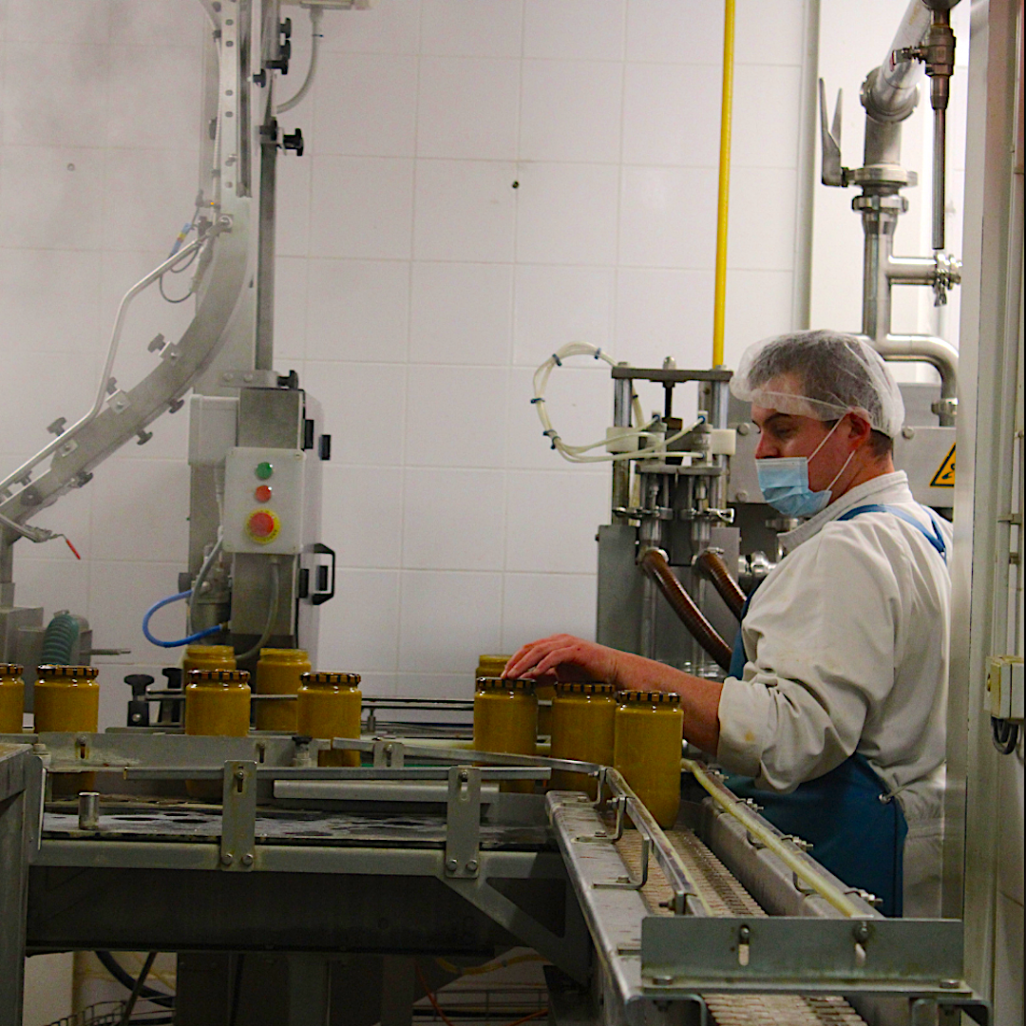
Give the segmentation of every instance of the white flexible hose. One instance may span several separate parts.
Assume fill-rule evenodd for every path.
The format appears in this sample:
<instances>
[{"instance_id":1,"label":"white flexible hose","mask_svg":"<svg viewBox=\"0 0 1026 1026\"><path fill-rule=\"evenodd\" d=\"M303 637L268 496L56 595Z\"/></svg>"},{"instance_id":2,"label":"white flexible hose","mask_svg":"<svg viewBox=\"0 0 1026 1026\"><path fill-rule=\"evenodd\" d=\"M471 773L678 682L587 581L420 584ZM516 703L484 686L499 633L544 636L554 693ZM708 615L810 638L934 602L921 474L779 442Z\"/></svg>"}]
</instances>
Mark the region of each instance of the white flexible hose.
<instances>
[{"instance_id":1,"label":"white flexible hose","mask_svg":"<svg viewBox=\"0 0 1026 1026\"><path fill-rule=\"evenodd\" d=\"M277 617L281 590L281 570L279 561L277 557L271 557L271 587L269 599L268 615L262 635L252 648L246 652L235 656L238 663L258 655L272 635L275 622Z\"/></svg>"},{"instance_id":2,"label":"white flexible hose","mask_svg":"<svg viewBox=\"0 0 1026 1026\"><path fill-rule=\"evenodd\" d=\"M22 478L40 462L74 437L72 433L80 429L97 417L102 410L107 396L107 387L117 352L128 307L137 295L156 281L169 270L210 241L211 235L206 235L196 239L165 260L126 292L118 308L97 396L91 409L80 419L55 438L29 460L0 482L0 492Z\"/></svg>"},{"instance_id":3,"label":"white flexible hose","mask_svg":"<svg viewBox=\"0 0 1026 1026\"><path fill-rule=\"evenodd\" d=\"M305 80L295 95L275 108L275 114L281 114L291 110L299 104L306 95L313 83L316 72L319 49L320 31L319 33L320 20L323 14L323 9L312 6L309 10L311 25L311 50L310 59Z\"/></svg>"},{"instance_id":4,"label":"white flexible hose","mask_svg":"<svg viewBox=\"0 0 1026 1026\"><path fill-rule=\"evenodd\" d=\"M577 463L608 462L669 455L667 447L693 430L704 418L668 437L663 432L653 431L651 423L644 427L626 428L616 434L616 441L620 442L625 439L651 440L653 445L624 452L584 455L595 449L606 447L610 439L605 439L586 445L567 445L553 427L547 411L544 393L552 371L568 357L584 355L603 360L611 366L617 366L616 362L600 348L584 342L571 342L559 349L535 371L533 379L534 396L531 401L535 406L543 427L543 434L549 439L553 448L568 461ZM632 407L636 421L640 425L645 420L639 398L632 394ZM674 451L673 456L699 456L705 454Z\"/></svg>"},{"instance_id":5,"label":"white flexible hose","mask_svg":"<svg viewBox=\"0 0 1026 1026\"><path fill-rule=\"evenodd\" d=\"M192 635L193 631L193 619L192 615L193 603L199 596L207 576L223 547L223 536L219 527L217 539L200 568L192 587L192 594L187 604L187 615L186 634Z\"/></svg>"}]
</instances>

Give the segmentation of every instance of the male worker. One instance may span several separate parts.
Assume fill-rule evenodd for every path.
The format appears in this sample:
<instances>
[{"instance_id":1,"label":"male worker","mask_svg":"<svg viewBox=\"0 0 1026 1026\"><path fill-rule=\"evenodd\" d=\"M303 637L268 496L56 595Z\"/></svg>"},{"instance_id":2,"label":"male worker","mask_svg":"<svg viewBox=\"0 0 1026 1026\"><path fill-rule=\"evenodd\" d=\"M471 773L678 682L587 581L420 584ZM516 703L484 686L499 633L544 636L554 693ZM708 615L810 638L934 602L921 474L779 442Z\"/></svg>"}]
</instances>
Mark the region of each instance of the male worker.
<instances>
[{"instance_id":1,"label":"male worker","mask_svg":"<svg viewBox=\"0 0 1026 1026\"><path fill-rule=\"evenodd\" d=\"M730 673L723 683L702 679L653 661L562 634L522 646L506 666L506 676L603 679L625 689L663 689L681 694L685 737L737 776L728 781L736 792L754 798L779 829L813 842L815 858L846 882L877 894L887 915L939 915L940 836L945 747L945 704L949 634L950 581L946 560L951 543L951 526L914 501L905 474L894 470L891 445L905 418L899 389L882 359L868 344L851 336L815 330L758 342L746 352L730 386L735 396L752 403L751 418L761 434L755 455L763 497L787 517L809 518L779 539L786 555L749 600Z\"/></svg>"}]
</instances>

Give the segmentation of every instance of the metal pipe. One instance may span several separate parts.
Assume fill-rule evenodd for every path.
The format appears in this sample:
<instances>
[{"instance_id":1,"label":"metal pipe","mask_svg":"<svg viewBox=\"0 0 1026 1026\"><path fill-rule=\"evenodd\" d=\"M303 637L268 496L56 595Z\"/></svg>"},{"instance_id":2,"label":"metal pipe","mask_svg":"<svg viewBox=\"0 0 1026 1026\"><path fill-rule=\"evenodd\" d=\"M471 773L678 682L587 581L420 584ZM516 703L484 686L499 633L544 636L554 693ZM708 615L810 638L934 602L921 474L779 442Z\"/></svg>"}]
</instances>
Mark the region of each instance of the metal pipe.
<instances>
[{"instance_id":1,"label":"metal pipe","mask_svg":"<svg viewBox=\"0 0 1026 1026\"><path fill-rule=\"evenodd\" d=\"M935 251L941 251L945 248L946 169L946 109L934 109L932 201L932 246Z\"/></svg>"},{"instance_id":2,"label":"metal pipe","mask_svg":"<svg viewBox=\"0 0 1026 1026\"><path fill-rule=\"evenodd\" d=\"M898 362L925 362L935 367L941 376L941 400L958 400L958 352L949 342L936 336L888 334L883 340L867 339L886 360ZM953 417L946 421L942 415L940 423L950 425L954 423Z\"/></svg>"},{"instance_id":3,"label":"metal pipe","mask_svg":"<svg viewBox=\"0 0 1026 1026\"><path fill-rule=\"evenodd\" d=\"M878 203L861 210L864 235L862 331L874 345L886 338L891 326L891 305L890 280L887 272L898 215L898 210L883 208ZM879 197L880 202L888 197Z\"/></svg>"},{"instance_id":4,"label":"metal pipe","mask_svg":"<svg viewBox=\"0 0 1026 1026\"><path fill-rule=\"evenodd\" d=\"M640 556L639 565L659 588L677 615L706 652L725 670L729 669L731 658L731 649L704 616L673 574L669 566L665 553L656 548L647 548Z\"/></svg>"},{"instance_id":5,"label":"metal pipe","mask_svg":"<svg viewBox=\"0 0 1026 1026\"><path fill-rule=\"evenodd\" d=\"M879 121L901 121L911 113L917 102L917 87L915 80L922 66L910 57L896 59L895 53L921 44L931 25L931 13L920 0L912 0L902 17L892 42L881 64L870 73L863 85L862 102L870 116Z\"/></svg>"},{"instance_id":6,"label":"metal pipe","mask_svg":"<svg viewBox=\"0 0 1026 1026\"><path fill-rule=\"evenodd\" d=\"M612 498L611 505L613 510L628 508L630 504L630 476L631 472L629 460L615 460L612 465ZM630 378L614 379L614 399L613 422L615 427L629 428L631 424L631 406L633 383ZM625 524L629 521L626 515L613 512L611 518L611 524Z\"/></svg>"}]
</instances>

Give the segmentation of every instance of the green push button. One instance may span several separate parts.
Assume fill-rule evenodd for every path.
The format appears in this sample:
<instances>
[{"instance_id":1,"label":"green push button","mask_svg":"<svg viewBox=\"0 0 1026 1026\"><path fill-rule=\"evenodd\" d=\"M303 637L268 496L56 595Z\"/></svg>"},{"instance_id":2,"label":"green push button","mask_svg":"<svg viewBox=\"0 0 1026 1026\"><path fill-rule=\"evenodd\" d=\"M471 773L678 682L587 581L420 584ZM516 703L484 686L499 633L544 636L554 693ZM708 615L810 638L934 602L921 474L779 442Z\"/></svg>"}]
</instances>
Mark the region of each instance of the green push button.
<instances>
[{"instance_id":1,"label":"green push button","mask_svg":"<svg viewBox=\"0 0 1026 1026\"><path fill-rule=\"evenodd\" d=\"M261 480L266 480L272 477L274 470L273 466L269 461L265 461L258 464L255 471L257 477Z\"/></svg>"}]
</instances>

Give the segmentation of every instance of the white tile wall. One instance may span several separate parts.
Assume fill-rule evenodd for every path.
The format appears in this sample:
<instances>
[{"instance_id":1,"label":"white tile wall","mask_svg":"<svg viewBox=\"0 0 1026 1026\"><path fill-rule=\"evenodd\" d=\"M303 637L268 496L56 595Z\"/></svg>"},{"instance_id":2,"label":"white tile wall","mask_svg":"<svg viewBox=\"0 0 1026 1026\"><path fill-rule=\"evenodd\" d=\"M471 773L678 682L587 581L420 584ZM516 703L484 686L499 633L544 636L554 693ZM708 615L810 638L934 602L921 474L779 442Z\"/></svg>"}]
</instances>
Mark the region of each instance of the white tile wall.
<instances>
[{"instance_id":1,"label":"white tile wall","mask_svg":"<svg viewBox=\"0 0 1026 1026\"><path fill-rule=\"evenodd\" d=\"M322 403L334 451L324 479L324 537L339 553L339 598L322 608L321 659L364 673L366 694L465 694L476 657L554 630L593 631L596 526L607 518L609 478L604 466L569 466L549 448L530 400L534 367L565 342L584 339L640 366L674 355L681 366L706 366L710 359L723 8L700 0L378 0L370 10L325 13L320 70L311 95L282 121L305 132L308 153L278 162L276 358L281 371L294 367ZM0 447L5 473L49 439L44 427L60 414L72 420L91 404L117 303L126 289L159 261L192 211L199 148L202 45L208 25L199 4L182 0L5 0L0 12L0 339L8 388L0 408ZM186 413L158 422L147 447L130 446L99 468L93 483L41 514L38 521L70 535L85 558L78 563L61 541L16 551L19 598L54 610L71 605L90 617L100 645L130 647L132 655L106 661L104 709L110 723L122 719L121 673L173 659L141 638L144 608L173 590L186 553ZM728 360L751 339L791 327L804 0L743 0L738 9L727 321ZM607 365L579 359L552 374L548 409L562 436L575 444L599 441L612 412ZM817 258L818 319L851 327L850 289L824 285L857 280L862 240L846 194L816 191L833 235ZM145 344L158 330L176 338L190 319L189 304L171 307L149 292L132 307L115 375L129 386L154 364ZM842 60L827 77L848 92L845 151L850 163L861 144L855 89ZM278 94L289 97L299 85L310 43L307 15L293 11L295 61ZM167 637L182 630L183 609L161 612L154 628ZM823 25L835 37L845 24L831 6ZM657 388L644 393L645 408L662 403Z\"/></svg>"},{"instance_id":2,"label":"white tile wall","mask_svg":"<svg viewBox=\"0 0 1026 1026\"><path fill-rule=\"evenodd\" d=\"M421 58L417 113L417 154L422 157L510 161L516 158L520 78L520 60L472 57L425 57Z\"/></svg>"}]
</instances>

